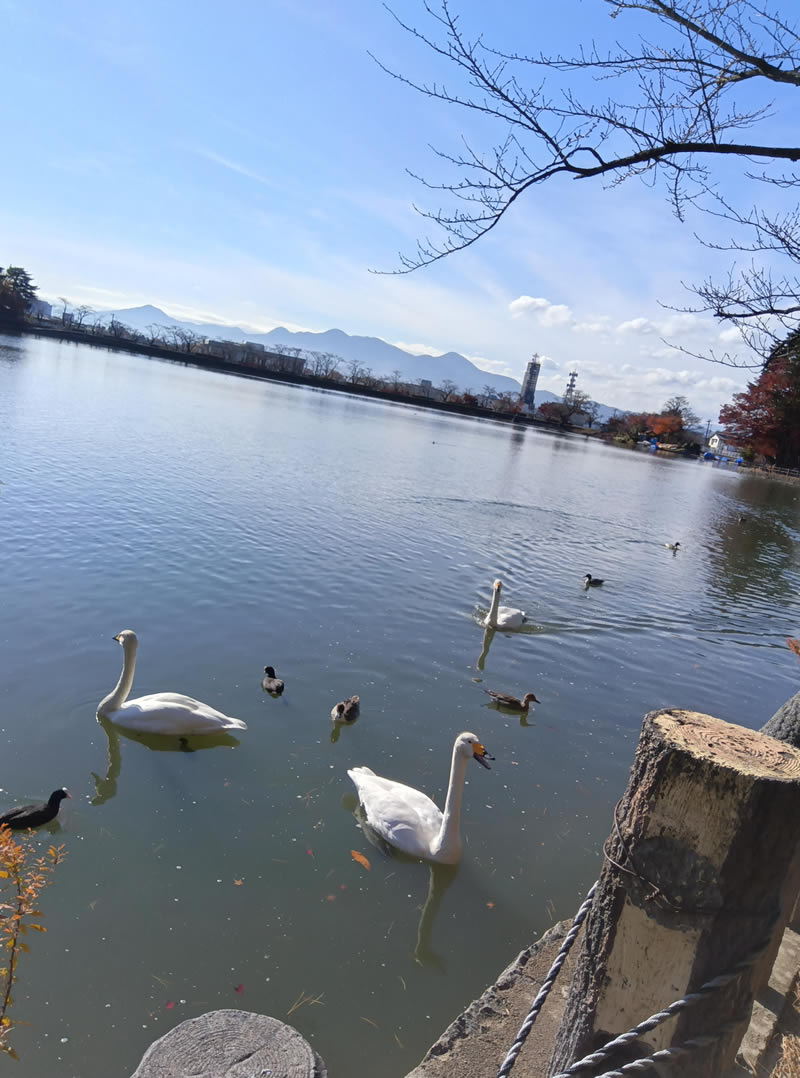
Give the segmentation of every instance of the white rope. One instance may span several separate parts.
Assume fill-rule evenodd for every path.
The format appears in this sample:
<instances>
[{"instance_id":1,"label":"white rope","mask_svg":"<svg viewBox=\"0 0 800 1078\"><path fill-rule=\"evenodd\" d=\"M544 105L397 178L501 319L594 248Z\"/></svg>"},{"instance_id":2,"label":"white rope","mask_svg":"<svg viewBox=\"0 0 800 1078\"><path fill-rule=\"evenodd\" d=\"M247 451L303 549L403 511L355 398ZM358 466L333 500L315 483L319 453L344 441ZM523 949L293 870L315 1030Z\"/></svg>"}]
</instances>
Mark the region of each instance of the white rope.
<instances>
[{"instance_id":1,"label":"white rope","mask_svg":"<svg viewBox=\"0 0 800 1078\"><path fill-rule=\"evenodd\" d=\"M541 1009L589 911L598 882L597 880L593 885L575 917L572 925L531 1007L529 1012L499 1069L497 1078L507 1078L526 1039L530 1032Z\"/></svg>"}]
</instances>

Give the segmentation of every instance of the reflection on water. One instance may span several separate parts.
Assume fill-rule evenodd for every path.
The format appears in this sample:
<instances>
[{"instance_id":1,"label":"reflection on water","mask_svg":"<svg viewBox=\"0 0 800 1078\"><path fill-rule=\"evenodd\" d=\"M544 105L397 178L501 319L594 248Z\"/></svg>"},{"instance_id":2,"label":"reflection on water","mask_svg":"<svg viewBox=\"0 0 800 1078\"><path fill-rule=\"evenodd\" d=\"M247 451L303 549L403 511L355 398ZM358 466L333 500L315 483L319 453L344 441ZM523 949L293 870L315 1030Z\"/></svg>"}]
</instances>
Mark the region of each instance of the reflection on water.
<instances>
[{"instance_id":1,"label":"reflection on water","mask_svg":"<svg viewBox=\"0 0 800 1078\"><path fill-rule=\"evenodd\" d=\"M658 707L690 707L757 729L796 688L796 660L782 640L800 634L800 492L799 487L535 431L231 377L106 351L25 338L0 351L4 573L0 621L3 705L0 740L4 772L31 801L64 784L74 796L59 818L69 855L44 899L49 932L28 953L16 998L18 1078L49 1073L104 1078L112 1067L134 1069L148 1044L178 1022L217 1007L239 1006L282 1017L301 993L324 994L325 1005L297 1009L291 1019L319 1050L332 1074L359 1074L366 1050L381 1060L381 1078L405 1076L444 1027L532 939L575 909L597 872L614 805L624 787L643 713ZM467 775L462 820L464 851L459 872L375 854L369 871L353 861L354 818L340 809L349 768L368 761L378 773L414 776L414 785L443 805L453 736L464 729L487 741L497 759L491 772ZM149 659L137 676L137 692L185 684L202 700L249 723L238 739L148 737L87 719L108 688L108 635L135 623ZM531 621L512 634L485 629L487 591L495 577ZM475 677L500 688L534 688L543 701L529 717L488 709ZM353 729L331 728L330 704L357 691L370 706ZM279 701L266 699L260 685L267 658L291 687ZM579 585L587 569L607 582L589 596ZM113 454L97 430L137 451ZM681 540L677 558L663 545Z\"/></svg>"},{"instance_id":2,"label":"reflection on water","mask_svg":"<svg viewBox=\"0 0 800 1078\"><path fill-rule=\"evenodd\" d=\"M477 661L477 666L478 670L483 671L490 647L497 630L487 626L484 628L482 640L482 649Z\"/></svg>"},{"instance_id":3,"label":"reflection on water","mask_svg":"<svg viewBox=\"0 0 800 1078\"><path fill-rule=\"evenodd\" d=\"M105 733L107 740L107 763L105 776L101 778L96 772L91 772L96 794L90 801L93 806L101 805L117 795L117 783L121 770L121 757L120 738L123 737L141 744L154 751L173 752L193 752L197 749L207 749L217 747L233 747L240 744L239 739L228 733L223 732L207 735L184 736L149 733L131 730L117 726L106 717L97 715L96 720Z\"/></svg>"},{"instance_id":4,"label":"reflection on water","mask_svg":"<svg viewBox=\"0 0 800 1078\"><path fill-rule=\"evenodd\" d=\"M447 865L435 863L425 863L429 873L428 888L424 902L420 905L413 960L420 966L445 972L446 964L444 958L434 948L434 932L436 916L446 892L458 874L459 865ZM397 874L417 872L423 867L423 863L392 846L369 825L363 807L356 796L348 794L342 797L342 807L353 814L358 826L369 843L378 850L382 856L397 863ZM416 870L410 866L418 866Z\"/></svg>"},{"instance_id":5,"label":"reflection on water","mask_svg":"<svg viewBox=\"0 0 800 1078\"><path fill-rule=\"evenodd\" d=\"M421 910L413 959L421 966L432 967L442 972L446 971L446 960L435 951L433 941L436 916L446 892L456 878L459 866L455 865L429 864L429 882L427 894Z\"/></svg>"}]
</instances>

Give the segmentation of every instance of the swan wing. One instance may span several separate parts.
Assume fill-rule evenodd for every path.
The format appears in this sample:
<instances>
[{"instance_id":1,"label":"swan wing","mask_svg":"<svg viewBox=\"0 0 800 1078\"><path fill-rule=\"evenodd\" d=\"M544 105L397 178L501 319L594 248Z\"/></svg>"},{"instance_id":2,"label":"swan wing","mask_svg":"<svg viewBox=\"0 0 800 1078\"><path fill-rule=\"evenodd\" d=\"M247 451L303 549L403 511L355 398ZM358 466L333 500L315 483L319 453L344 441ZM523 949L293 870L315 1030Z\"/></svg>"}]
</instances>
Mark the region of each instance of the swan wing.
<instances>
[{"instance_id":1,"label":"swan wing","mask_svg":"<svg viewBox=\"0 0 800 1078\"><path fill-rule=\"evenodd\" d=\"M433 842L439 835L442 823L442 813L432 800L420 791L401 783L378 776L366 768L354 768L347 772L355 785L369 825L383 838L393 846L413 856L424 858L430 857Z\"/></svg>"},{"instance_id":2,"label":"swan wing","mask_svg":"<svg viewBox=\"0 0 800 1078\"><path fill-rule=\"evenodd\" d=\"M184 735L210 733L224 729L247 729L246 722L227 716L201 701L179 694L165 692L150 695L127 701L123 706L107 716L116 724L132 729L148 732Z\"/></svg>"},{"instance_id":3,"label":"swan wing","mask_svg":"<svg viewBox=\"0 0 800 1078\"><path fill-rule=\"evenodd\" d=\"M524 622L526 617L524 611L514 608L499 606L497 613L497 623L499 627L516 628L521 626Z\"/></svg>"}]
</instances>

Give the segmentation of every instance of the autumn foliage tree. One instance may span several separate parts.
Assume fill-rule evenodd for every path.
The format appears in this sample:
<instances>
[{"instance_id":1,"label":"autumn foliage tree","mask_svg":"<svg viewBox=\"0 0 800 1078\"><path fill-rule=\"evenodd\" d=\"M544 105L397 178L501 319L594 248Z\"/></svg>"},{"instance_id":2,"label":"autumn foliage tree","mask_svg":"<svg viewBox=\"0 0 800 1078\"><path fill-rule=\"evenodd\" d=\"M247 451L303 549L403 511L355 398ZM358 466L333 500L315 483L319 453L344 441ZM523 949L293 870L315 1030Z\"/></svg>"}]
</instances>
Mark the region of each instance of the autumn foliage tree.
<instances>
[{"instance_id":1,"label":"autumn foliage tree","mask_svg":"<svg viewBox=\"0 0 800 1078\"><path fill-rule=\"evenodd\" d=\"M742 392L735 394L732 402L721 409L720 420L730 441L763 455L779 467L800 468L800 330L774 349L760 375Z\"/></svg>"},{"instance_id":2,"label":"autumn foliage tree","mask_svg":"<svg viewBox=\"0 0 800 1078\"><path fill-rule=\"evenodd\" d=\"M15 839L6 826L0 826L0 1050L16 1059L16 1053L7 1040L13 1023L8 1013L13 1001L12 994L20 954L28 951L28 946L24 939L29 929L41 932L47 931L37 920L42 916L37 907L37 897L49 881L49 875L64 856L63 846L50 846L46 856L37 856L33 841L27 838Z\"/></svg>"}]
</instances>

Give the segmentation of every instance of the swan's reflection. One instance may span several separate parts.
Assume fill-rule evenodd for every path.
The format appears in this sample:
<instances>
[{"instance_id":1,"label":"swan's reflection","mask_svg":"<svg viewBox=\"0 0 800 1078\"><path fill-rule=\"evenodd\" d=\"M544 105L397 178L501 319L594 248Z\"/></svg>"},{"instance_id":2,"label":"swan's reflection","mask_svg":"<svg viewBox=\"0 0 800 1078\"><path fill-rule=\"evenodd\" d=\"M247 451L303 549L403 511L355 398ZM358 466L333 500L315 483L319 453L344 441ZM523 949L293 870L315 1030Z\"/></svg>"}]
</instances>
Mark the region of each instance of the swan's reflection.
<instances>
[{"instance_id":1,"label":"swan's reflection","mask_svg":"<svg viewBox=\"0 0 800 1078\"><path fill-rule=\"evenodd\" d=\"M433 929L435 918L444 896L457 874L459 865L429 864L429 883L428 890L419 920L414 958L419 965L433 967L444 973L445 967L443 960L435 953L432 943Z\"/></svg>"},{"instance_id":2,"label":"swan's reflection","mask_svg":"<svg viewBox=\"0 0 800 1078\"><path fill-rule=\"evenodd\" d=\"M429 873L428 891L421 909L413 958L417 964L444 972L446 963L433 949L433 931L436 915L446 892L458 873L459 865L448 865L421 861L399 850L388 843L367 823L364 811L356 796L346 793L342 799L342 806L353 814L359 827L367 840L383 854L398 862L419 866L426 863Z\"/></svg>"},{"instance_id":3,"label":"swan's reflection","mask_svg":"<svg viewBox=\"0 0 800 1078\"><path fill-rule=\"evenodd\" d=\"M478 670L483 671L485 662L492 642L497 630L487 626L484 630L482 641L482 649L477 661L477 666Z\"/></svg>"},{"instance_id":4,"label":"swan's reflection","mask_svg":"<svg viewBox=\"0 0 800 1078\"><path fill-rule=\"evenodd\" d=\"M223 732L212 734L182 736L146 733L118 727L108 719L97 715L97 721L107 736L108 759L105 777L101 778L96 772L91 773L95 788L95 796L89 800L91 805L101 805L115 796L117 792L117 782L121 769L121 757L120 736L142 744L154 751L192 752L196 750L224 746L233 747L240 743L238 739L229 733Z\"/></svg>"}]
</instances>

